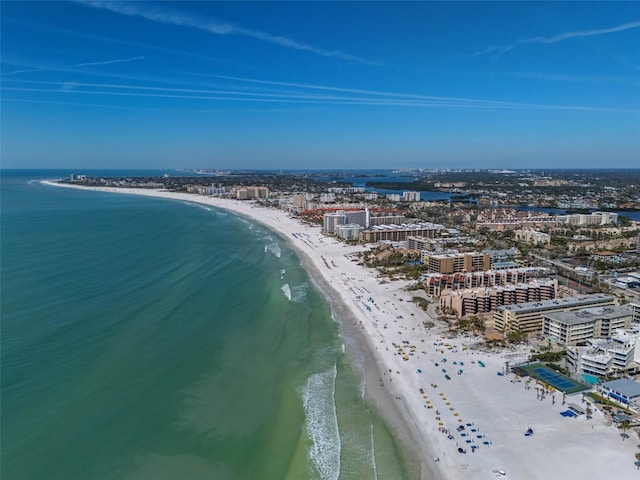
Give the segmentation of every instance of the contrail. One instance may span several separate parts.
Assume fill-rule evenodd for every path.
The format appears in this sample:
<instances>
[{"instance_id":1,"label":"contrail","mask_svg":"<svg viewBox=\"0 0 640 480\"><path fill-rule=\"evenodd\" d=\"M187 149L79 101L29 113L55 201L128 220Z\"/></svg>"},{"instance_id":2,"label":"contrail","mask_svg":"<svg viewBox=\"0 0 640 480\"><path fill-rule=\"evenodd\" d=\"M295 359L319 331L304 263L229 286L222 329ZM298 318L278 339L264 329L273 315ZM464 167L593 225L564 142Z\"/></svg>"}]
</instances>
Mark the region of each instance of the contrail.
<instances>
[{"instance_id":1,"label":"contrail","mask_svg":"<svg viewBox=\"0 0 640 480\"><path fill-rule=\"evenodd\" d=\"M640 21L633 21L618 26L602 29L596 29L561 33L551 37L543 37L541 36L523 40L521 43L556 43L570 38L594 36L618 32L640 27Z\"/></svg>"},{"instance_id":2,"label":"contrail","mask_svg":"<svg viewBox=\"0 0 640 480\"><path fill-rule=\"evenodd\" d=\"M97 62L82 63L80 64L72 65L69 67L79 67L99 65L105 65L117 63L123 63L137 60L141 60L144 59L144 56L139 56L137 57L127 58L123 59L119 59L107 61Z\"/></svg>"},{"instance_id":3,"label":"contrail","mask_svg":"<svg viewBox=\"0 0 640 480\"><path fill-rule=\"evenodd\" d=\"M515 48L520 45L531 44L554 44L569 39L580 37L587 37L596 36L625 31L636 28L640 28L640 21L634 21L608 28L565 32L549 37L541 36L521 39L509 45L503 46L492 46L482 50L473 53L465 56L474 57L490 54L495 54L499 56Z\"/></svg>"},{"instance_id":4,"label":"contrail","mask_svg":"<svg viewBox=\"0 0 640 480\"><path fill-rule=\"evenodd\" d=\"M375 63L347 53L340 50L326 50L285 37L247 28L230 22L208 18L202 18L181 12L169 10L165 7L161 8L156 7L150 8L146 5L136 3L94 0L76 0L81 4L95 8L103 9L124 15L144 18L153 21L177 26L193 28L218 35L241 35L295 50L308 51L320 56L339 58L360 63L371 64Z\"/></svg>"},{"instance_id":5,"label":"contrail","mask_svg":"<svg viewBox=\"0 0 640 480\"><path fill-rule=\"evenodd\" d=\"M144 59L144 56L139 56L137 57L128 58L122 59L118 59L106 61L81 63L79 64L68 65L61 67L42 67L30 69L22 69L9 72L5 73L0 76L5 76L18 74L23 73L41 72L50 71L55 71L61 68L70 68L103 65L122 63Z\"/></svg>"},{"instance_id":6,"label":"contrail","mask_svg":"<svg viewBox=\"0 0 640 480\"><path fill-rule=\"evenodd\" d=\"M75 87L101 88L106 90L67 90L43 88L4 87L5 91L54 93L124 97L157 98L192 100L225 101L268 103L326 105L394 106L401 107L426 108L528 110L603 112L636 113L636 110L586 106L537 104L509 102L492 102L484 100L464 99L456 100L435 97L430 100L387 98L376 98L301 95L283 94L278 95L252 94L236 91L178 89L121 85L97 84L74 84ZM58 85L58 82L31 82Z\"/></svg>"}]
</instances>

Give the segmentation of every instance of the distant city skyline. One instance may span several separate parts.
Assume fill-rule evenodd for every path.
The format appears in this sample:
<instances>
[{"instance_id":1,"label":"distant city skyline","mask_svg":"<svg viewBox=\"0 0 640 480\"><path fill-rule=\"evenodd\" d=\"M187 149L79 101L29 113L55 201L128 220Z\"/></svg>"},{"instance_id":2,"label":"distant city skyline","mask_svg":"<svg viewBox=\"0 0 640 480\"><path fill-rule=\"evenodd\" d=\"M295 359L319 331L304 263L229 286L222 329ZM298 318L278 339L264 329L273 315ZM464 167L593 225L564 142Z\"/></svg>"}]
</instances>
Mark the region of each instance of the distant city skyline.
<instances>
[{"instance_id":1,"label":"distant city skyline","mask_svg":"<svg viewBox=\"0 0 640 480\"><path fill-rule=\"evenodd\" d=\"M548 168L639 168L640 158L640 2L126 2L81 0L68 2L1 2L1 159L3 168L401 169L416 168L544 169Z\"/></svg>"}]
</instances>

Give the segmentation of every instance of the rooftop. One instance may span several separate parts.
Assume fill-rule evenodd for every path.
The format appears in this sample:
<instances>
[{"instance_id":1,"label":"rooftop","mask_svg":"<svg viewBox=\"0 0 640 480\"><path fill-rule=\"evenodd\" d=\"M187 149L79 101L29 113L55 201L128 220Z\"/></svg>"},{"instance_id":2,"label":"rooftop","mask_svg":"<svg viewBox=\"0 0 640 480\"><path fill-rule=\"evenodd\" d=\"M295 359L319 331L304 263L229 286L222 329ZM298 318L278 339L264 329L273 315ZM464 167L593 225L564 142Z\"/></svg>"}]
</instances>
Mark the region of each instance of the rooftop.
<instances>
[{"instance_id":1,"label":"rooftop","mask_svg":"<svg viewBox=\"0 0 640 480\"><path fill-rule=\"evenodd\" d=\"M628 398L632 398L640 396L640 384L634 380L628 379L619 379L603 383L602 387L612 390Z\"/></svg>"},{"instance_id":2,"label":"rooftop","mask_svg":"<svg viewBox=\"0 0 640 480\"><path fill-rule=\"evenodd\" d=\"M522 303L520 304L506 305L498 307L497 311L503 311L507 310L519 313L541 311L552 309L556 309L569 308L583 305L587 306L595 303L604 302L614 302L614 296L599 293L598 294L586 295L533 302Z\"/></svg>"},{"instance_id":3,"label":"rooftop","mask_svg":"<svg viewBox=\"0 0 640 480\"><path fill-rule=\"evenodd\" d=\"M631 311L628 307L620 306L607 306L603 307L595 307L576 311L556 312L550 312L544 316L558 322L568 325L575 325L583 323L593 322L597 319L615 319L632 315Z\"/></svg>"}]
</instances>

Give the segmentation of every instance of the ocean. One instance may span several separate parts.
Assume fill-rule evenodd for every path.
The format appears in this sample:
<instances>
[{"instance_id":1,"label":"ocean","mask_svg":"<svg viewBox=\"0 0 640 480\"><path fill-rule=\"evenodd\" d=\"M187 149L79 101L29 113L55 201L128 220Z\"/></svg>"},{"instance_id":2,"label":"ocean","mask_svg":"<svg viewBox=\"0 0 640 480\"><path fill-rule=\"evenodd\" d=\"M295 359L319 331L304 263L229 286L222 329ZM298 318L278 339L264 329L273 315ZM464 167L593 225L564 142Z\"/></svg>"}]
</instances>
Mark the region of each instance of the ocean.
<instances>
[{"instance_id":1,"label":"ocean","mask_svg":"<svg viewBox=\"0 0 640 480\"><path fill-rule=\"evenodd\" d=\"M297 256L279 236L256 223L228 212L186 202L42 186L39 179L60 177L72 172L30 171L3 171L1 190L1 325L2 477L8 479L280 479L403 479L412 476L403 449L380 415L364 402L362 360L345 354L339 327L324 296L314 285Z\"/></svg>"}]
</instances>

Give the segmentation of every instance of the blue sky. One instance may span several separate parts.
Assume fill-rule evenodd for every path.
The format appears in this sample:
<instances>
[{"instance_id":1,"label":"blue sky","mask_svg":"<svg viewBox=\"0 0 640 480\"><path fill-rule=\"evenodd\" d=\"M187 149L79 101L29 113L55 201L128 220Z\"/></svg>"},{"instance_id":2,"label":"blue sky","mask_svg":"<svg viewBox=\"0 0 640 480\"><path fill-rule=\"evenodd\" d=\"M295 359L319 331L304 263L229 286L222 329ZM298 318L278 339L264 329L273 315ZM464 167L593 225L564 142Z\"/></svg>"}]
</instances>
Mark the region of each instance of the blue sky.
<instances>
[{"instance_id":1,"label":"blue sky","mask_svg":"<svg viewBox=\"0 0 640 480\"><path fill-rule=\"evenodd\" d=\"M640 2L226 2L2 1L1 6L1 160L4 168L354 168L521 168L640 167Z\"/></svg>"}]
</instances>

